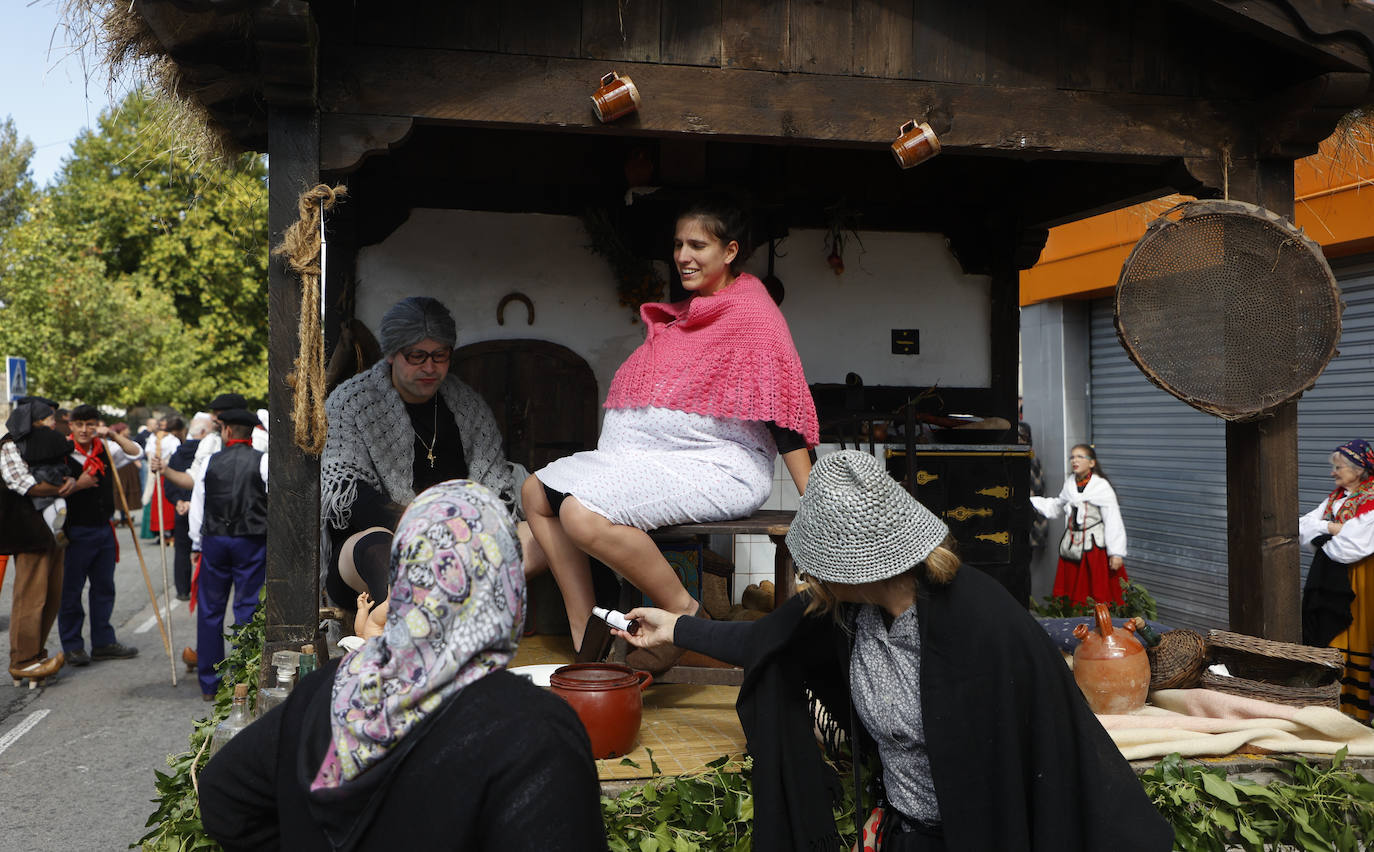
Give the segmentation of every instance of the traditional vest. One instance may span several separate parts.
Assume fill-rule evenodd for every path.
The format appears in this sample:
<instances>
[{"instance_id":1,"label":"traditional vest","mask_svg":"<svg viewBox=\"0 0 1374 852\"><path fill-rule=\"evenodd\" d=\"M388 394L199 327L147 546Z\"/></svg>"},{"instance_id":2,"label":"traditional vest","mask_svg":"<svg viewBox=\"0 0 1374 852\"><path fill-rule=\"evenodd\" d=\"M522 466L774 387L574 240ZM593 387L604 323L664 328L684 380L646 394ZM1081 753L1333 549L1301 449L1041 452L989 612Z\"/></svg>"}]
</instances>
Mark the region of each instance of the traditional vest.
<instances>
[{"instance_id":1,"label":"traditional vest","mask_svg":"<svg viewBox=\"0 0 1374 852\"><path fill-rule=\"evenodd\" d=\"M267 501L266 488L260 476L260 463L263 454L246 444L236 444L220 451L211 457L206 469L204 484L204 513L201 529L202 536L265 536L267 531Z\"/></svg>"},{"instance_id":2,"label":"traditional vest","mask_svg":"<svg viewBox=\"0 0 1374 852\"><path fill-rule=\"evenodd\" d=\"M103 469L96 475L97 483L95 487L72 492L67 498L67 525L87 527L108 526L116 505L114 486L115 475L107 453L102 449L96 457L103 463ZM81 477L83 465L75 459L74 454L67 459L70 475L75 478Z\"/></svg>"}]
</instances>

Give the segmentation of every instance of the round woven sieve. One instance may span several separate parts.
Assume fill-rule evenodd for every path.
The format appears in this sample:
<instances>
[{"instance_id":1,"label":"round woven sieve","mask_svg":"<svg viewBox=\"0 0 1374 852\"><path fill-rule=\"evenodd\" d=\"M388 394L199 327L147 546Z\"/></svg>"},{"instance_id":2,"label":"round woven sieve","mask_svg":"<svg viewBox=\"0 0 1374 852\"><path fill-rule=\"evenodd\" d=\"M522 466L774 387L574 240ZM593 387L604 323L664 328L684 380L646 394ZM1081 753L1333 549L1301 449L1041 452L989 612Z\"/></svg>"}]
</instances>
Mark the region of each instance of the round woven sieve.
<instances>
[{"instance_id":1,"label":"round woven sieve","mask_svg":"<svg viewBox=\"0 0 1374 852\"><path fill-rule=\"evenodd\" d=\"M1180 204L1153 222L1125 261L1116 290L1115 321L1118 336L1131 359L1153 383L1199 410L1233 421L1256 419L1311 387L1335 353L1341 330L1342 305L1335 277L1317 245L1286 220L1256 205L1233 201L1199 201Z\"/></svg>"}]
</instances>

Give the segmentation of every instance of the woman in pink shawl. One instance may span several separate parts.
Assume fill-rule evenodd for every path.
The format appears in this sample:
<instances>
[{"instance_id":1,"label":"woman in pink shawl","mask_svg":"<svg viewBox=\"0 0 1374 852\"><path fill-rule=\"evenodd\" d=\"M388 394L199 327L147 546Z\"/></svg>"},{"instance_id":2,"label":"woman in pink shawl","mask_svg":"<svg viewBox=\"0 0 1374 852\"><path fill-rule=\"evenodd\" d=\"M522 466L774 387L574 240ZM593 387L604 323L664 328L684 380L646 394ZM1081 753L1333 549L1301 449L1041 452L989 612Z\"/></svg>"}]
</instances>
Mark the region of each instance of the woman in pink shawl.
<instances>
[{"instance_id":1,"label":"woman in pink shawl","mask_svg":"<svg viewBox=\"0 0 1374 852\"><path fill-rule=\"evenodd\" d=\"M805 488L819 431L813 400L785 320L758 277L739 271L749 252L748 224L738 207L712 200L689 206L676 221L673 260L689 299L641 306L647 338L617 371L604 406L606 410L597 449L555 461L527 479L522 498L532 532L546 553L563 596L578 660L600 659L609 643L609 632L589 615L595 600L588 556L594 556L631 582L665 610L685 614L703 614L646 531L667 525L745 518L761 507L771 493L774 459L780 452L799 492ZM627 663L657 673L669 668L682 653L671 647L634 650Z\"/></svg>"}]
</instances>

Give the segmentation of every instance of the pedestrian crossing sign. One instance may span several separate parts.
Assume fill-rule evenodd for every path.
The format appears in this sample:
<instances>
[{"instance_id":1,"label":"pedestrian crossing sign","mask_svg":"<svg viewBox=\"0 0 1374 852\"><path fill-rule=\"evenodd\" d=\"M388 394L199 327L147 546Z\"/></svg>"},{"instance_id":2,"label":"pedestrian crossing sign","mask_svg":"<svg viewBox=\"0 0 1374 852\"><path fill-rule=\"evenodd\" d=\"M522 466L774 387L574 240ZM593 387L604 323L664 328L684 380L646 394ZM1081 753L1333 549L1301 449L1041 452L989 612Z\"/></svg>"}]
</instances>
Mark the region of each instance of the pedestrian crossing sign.
<instances>
[{"instance_id":1,"label":"pedestrian crossing sign","mask_svg":"<svg viewBox=\"0 0 1374 852\"><path fill-rule=\"evenodd\" d=\"M22 357L8 356L6 360L7 367L6 372L6 387L5 400L11 403L17 398L28 395L27 380L26 359Z\"/></svg>"}]
</instances>

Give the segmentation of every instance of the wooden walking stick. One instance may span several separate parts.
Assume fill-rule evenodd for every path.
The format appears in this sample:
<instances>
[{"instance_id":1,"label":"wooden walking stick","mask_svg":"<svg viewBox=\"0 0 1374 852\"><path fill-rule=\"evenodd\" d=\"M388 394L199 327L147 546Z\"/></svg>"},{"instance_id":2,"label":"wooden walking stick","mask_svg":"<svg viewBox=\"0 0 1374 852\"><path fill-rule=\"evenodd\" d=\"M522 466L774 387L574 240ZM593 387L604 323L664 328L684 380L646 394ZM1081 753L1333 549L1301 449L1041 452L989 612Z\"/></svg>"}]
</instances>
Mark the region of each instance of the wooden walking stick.
<instances>
[{"instance_id":1,"label":"wooden walking stick","mask_svg":"<svg viewBox=\"0 0 1374 852\"><path fill-rule=\"evenodd\" d=\"M135 550L139 560L143 576L167 655L172 667L172 682L175 687L177 682L175 662L172 658L171 645L151 581L147 566L139 542L139 535L131 519L127 500L122 488L116 487L114 489L119 498L125 522L131 532ZM107 458L110 464L111 476L117 469L107 441L104 443Z\"/></svg>"},{"instance_id":2,"label":"wooden walking stick","mask_svg":"<svg viewBox=\"0 0 1374 852\"><path fill-rule=\"evenodd\" d=\"M164 598L170 610L172 598L168 582L167 545L164 508L165 502L163 476L159 472L156 477L154 498L156 503L159 532L159 544L164 592ZM162 459L161 444L166 432L159 430L155 436L155 457L161 467ZM169 614L167 621L166 640L168 644L168 653L170 659L174 645L173 632ZM176 666L174 661L172 666L174 687L176 684Z\"/></svg>"}]
</instances>

